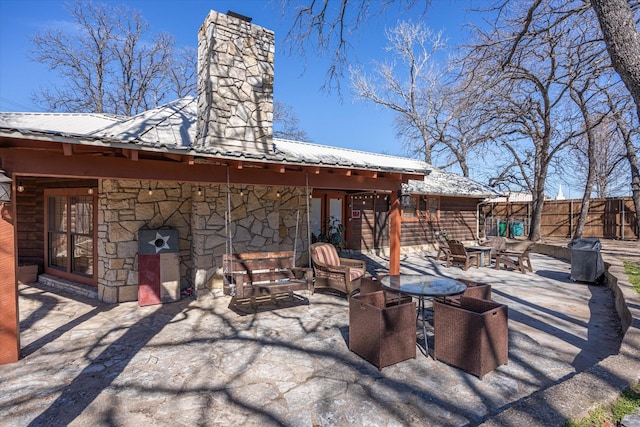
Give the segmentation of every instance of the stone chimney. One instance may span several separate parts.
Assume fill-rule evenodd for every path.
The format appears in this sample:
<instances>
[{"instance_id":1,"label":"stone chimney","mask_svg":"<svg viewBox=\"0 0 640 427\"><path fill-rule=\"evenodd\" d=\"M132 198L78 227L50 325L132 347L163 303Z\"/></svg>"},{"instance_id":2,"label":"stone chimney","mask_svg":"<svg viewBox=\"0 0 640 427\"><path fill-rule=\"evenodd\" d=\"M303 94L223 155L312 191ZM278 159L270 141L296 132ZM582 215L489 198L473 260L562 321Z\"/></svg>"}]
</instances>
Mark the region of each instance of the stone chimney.
<instances>
[{"instance_id":1,"label":"stone chimney","mask_svg":"<svg viewBox=\"0 0 640 427\"><path fill-rule=\"evenodd\" d=\"M274 32L252 24L249 19L233 13L226 15L211 10L198 33L198 108L196 145L203 148L209 147L235 151L272 152L273 91L274 73Z\"/></svg>"}]
</instances>

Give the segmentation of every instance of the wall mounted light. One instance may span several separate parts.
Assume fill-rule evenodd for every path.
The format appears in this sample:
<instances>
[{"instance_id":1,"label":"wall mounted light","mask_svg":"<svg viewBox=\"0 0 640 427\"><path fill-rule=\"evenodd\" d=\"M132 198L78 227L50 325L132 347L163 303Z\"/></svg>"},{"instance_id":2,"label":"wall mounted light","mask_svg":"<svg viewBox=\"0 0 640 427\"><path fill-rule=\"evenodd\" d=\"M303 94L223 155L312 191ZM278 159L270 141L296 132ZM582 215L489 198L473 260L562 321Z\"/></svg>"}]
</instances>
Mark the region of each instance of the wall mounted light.
<instances>
[{"instance_id":1,"label":"wall mounted light","mask_svg":"<svg viewBox=\"0 0 640 427\"><path fill-rule=\"evenodd\" d=\"M199 186L197 190L198 197L199 196L201 196L203 191L202 192L202 188Z\"/></svg>"},{"instance_id":2,"label":"wall mounted light","mask_svg":"<svg viewBox=\"0 0 640 427\"><path fill-rule=\"evenodd\" d=\"M88 194L91 195L93 194L93 188L89 187L91 188L88 188Z\"/></svg>"},{"instance_id":3,"label":"wall mounted light","mask_svg":"<svg viewBox=\"0 0 640 427\"><path fill-rule=\"evenodd\" d=\"M24 192L25 190L25 188L21 180L18 185L17 190L19 192Z\"/></svg>"},{"instance_id":4,"label":"wall mounted light","mask_svg":"<svg viewBox=\"0 0 640 427\"><path fill-rule=\"evenodd\" d=\"M11 193L12 179L5 175L4 171L0 169L0 202L9 202L11 199Z\"/></svg>"},{"instance_id":5,"label":"wall mounted light","mask_svg":"<svg viewBox=\"0 0 640 427\"><path fill-rule=\"evenodd\" d=\"M148 188L148 194L151 195L153 194L153 192L149 181Z\"/></svg>"}]
</instances>

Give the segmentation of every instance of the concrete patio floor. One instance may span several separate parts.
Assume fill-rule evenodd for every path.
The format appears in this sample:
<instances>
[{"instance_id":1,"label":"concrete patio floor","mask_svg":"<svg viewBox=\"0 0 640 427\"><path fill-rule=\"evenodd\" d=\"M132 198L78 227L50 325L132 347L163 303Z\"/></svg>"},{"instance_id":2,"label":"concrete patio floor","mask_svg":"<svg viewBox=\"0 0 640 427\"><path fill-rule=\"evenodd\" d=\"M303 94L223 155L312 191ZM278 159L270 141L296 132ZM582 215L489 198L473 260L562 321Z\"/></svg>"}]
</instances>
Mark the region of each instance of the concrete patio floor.
<instances>
[{"instance_id":1,"label":"concrete patio floor","mask_svg":"<svg viewBox=\"0 0 640 427\"><path fill-rule=\"evenodd\" d=\"M464 426L484 423L530 395L559 384L620 350L621 325L614 309L613 293L606 287L571 282L569 262L532 253L533 274L483 268L446 268L430 254L418 253L401 257L401 273L432 274L491 282L494 300L509 306L509 363L484 376L482 380L417 352L417 357L379 370L348 350L348 303L344 296L298 293L298 299L271 310L230 309L228 296L202 300L188 299L161 306L140 307L135 303L108 305L38 285L20 287L21 361L0 367L0 423L13 426L202 425L282 425L293 426L394 425ZM367 257L370 270L385 273L389 262L382 257Z\"/></svg>"}]
</instances>

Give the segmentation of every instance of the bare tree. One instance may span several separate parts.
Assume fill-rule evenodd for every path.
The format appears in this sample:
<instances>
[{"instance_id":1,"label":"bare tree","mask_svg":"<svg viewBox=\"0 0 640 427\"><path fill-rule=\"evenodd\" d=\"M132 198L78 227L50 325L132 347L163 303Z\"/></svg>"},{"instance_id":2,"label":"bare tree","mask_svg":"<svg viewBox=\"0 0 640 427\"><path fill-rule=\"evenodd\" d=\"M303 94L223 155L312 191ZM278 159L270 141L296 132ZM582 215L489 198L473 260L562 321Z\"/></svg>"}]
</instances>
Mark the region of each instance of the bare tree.
<instances>
[{"instance_id":1,"label":"bare tree","mask_svg":"<svg viewBox=\"0 0 640 427\"><path fill-rule=\"evenodd\" d=\"M586 159L586 170L580 215L573 235L577 238L581 237L588 215L591 195L596 182L599 163L602 159L596 156L598 147L605 145L598 143L598 130L609 112L606 108L605 91L611 88L612 70L606 66L607 58L599 43L595 43L596 36L583 15L575 15L573 22L567 28L562 37L572 40L568 44L563 60L567 73L567 82L570 98L578 111L578 115L583 131L575 138L582 142L579 146L584 148L583 154Z\"/></svg>"},{"instance_id":2,"label":"bare tree","mask_svg":"<svg viewBox=\"0 0 640 427\"><path fill-rule=\"evenodd\" d=\"M629 102L627 102L618 94L609 94L608 102L613 112L613 117L617 126L617 132L624 143L626 151L625 156L628 161L630 168L630 174L632 193L632 198L636 209L635 222L635 229L640 231L640 195L640 161L637 156L638 147L637 147L640 136L640 127L632 125L633 120Z\"/></svg>"},{"instance_id":3,"label":"bare tree","mask_svg":"<svg viewBox=\"0 0 640 427\"><path fill-rule=\"evenodd\" d=\"M186 46L177 51L172 60L172 65L168 71L168 79L171 81L170 86L175 92L177 97L180 98L190 95L196 94L197 64L197 50L191 46Z\"/></svg>"},{"instance_id":4,"label":"bare tree","mask_svg":"<svg viewBox=\"0 0 640 427\"><path fill-rule=\"evenodd\" d=\"M521 41L534 37L539 37L542 33L552 31L559 25L578 16L594 13L599 24L611 64L622 80L634 100L636 111L636 119L626 116L615 116L624 129L637 128L640 121L640 31L637 24L638 18L633 15L640 10L640 2L628 0L593 0L589 3L578 1L561 2L552 0L536 0L530 6L520 27L512 41L505 63L512 61ZM628 160L631 172L631 186L636 214L636 229L640 229L640 176L637 157L637 149L631 141L625 140ZM505 8L512 1L507 0L498 2L499 9ZM547 23L542 27L535 24L541 20Z\"/></svg>"},{"instance_id":5,"label":"bare tree","mask_svg":"<svg viewBox=\"0 0 640 427\"><path fill-rule=\"evenodd\" d=\"M347 60L354 57L355 53L349 40L371 17L380 15L392 9L399 11L407 11L421 4L426 10L431 0L358 0L309 0L302 3L296 0L281 0L283 10L292 13L292 23L286 39L292 50L298 55L305 56L310 53L314 54L324 54L328 52L331 58L331 63L327 71L325 87L340 90L340 78L344 76Z\"/></svg>"},{"instance_id":6,"label":"bare tree","mask_svg":"<svg viewBox=\"0 0 640 427\"><path fill-rule=\"evenodd\" d=\"M628 190L628 176L625 169L626 153L624 142L613 119L607 117L602 123L593 130L595 143L593 149L593 156L595 163L593 185L591 191L591 197L604 198L617 195ZM580 182L586 182L587 173L589 168L588 157L589 146L587 138L582 137L574 143L568 155L563 157L565 174L571 174Z\"/></svg>"},{"instance_id":7,"label":"bare tree","mask_svg":"<svg viewBox=\"0 0 640 427\"><path fill-rule=\"evenodd\" d=\"M630 121L625 117L618 118L626 121L625 128L636 129L640 120L640 35L637 14L640 9L640 3L636 0L592 0L588 2L581 0L535 0L531 2L518 3L528 6L526 10L521 11L519 23L505 38L509 43L495 42L502 44L501 63L504 68L513 62L517 64L523 51L519 46L524 42L541 37L545 34L558 34L557 28L578 15L594 13L602 31L602 36L613 66L620 76L635 101L636 117ZM375 3L372 9L368 0L343 0L331 3L327 0L307 0L305 6L294 8L295 19L288 37L293 46L303 51L307 43L312 43L314 53L332 51L333 55L332 65L327 73L331 81L339 77L349 54L349 36L361 26L367 18L393 5L411 7L419 1L387 0ZM635 145L631 142L625 146L632 176L631 183L637 221L636 227L640 229L640 178ZM509 14L508 9L514 5L515 0L496 0L492 11L498 14L496 24ZM292 0L283 0L285 6L293 6Z\"/></svg>"},{"instance_id":8,"label":"bare tree","mask_svg":"<svg viewBox=\"0 0 640 427\"><path fill-rule=\"evenodd\" d=\"M33 59L43 63L62 77L62 83L58 86L44 89L33 98L48 109L56 111L109 113L131 115L167 101L179 90L184 93L186 88L194 89L194 85L184 81L196 75L188 70L178 86L172 86L177 83L175 76L180 74L180 61L174 60L174 40L169 34L160 34L149 40L148 35L150 28L139 12L92 2L77 1L69 7L69 12L75 23L73 31L63 31L59 29L50 29L32 36ZM195 55L192 59L194 69L196 61Z\"/></svg>"},{"instance_id":9,"label":"bare tree","mask_svg":"<svg viewBox=\"0 0 640 427\"><path fill-rule=\"evenodd\" d=\"M396 112L395 121L397 133L406 139L410 152L421 155L428 164L433 162L432 154L435 147L441 142L437 134L436 123L444 108L445 98L438 93L443 84L445 72L439 68L433 57L445 47L442 33L435 33L421 23L401 22L395 27L385 32L389 43L386 48L397 60L389 63L374 63L374 72L377 78L370 77L361 69L353 69L351 73L352 88L356 98L362 99Z\"/></svg>"},{"instance_id":10,"label":"bare tree","mask_svg":"<svg viewBox=\"0 0 640 427\"><path fill-rule=\"evenodd\" d=\"M479 31L477 44L466 59L465 71L469 79L481 81L483 93L476 91L474 96L483 97L481 107L486 122L496 130L495 137L512 161L508 163L509 170L499 174L504 178L514 177L521 179L532 194L532 212L529 239L536 241L542 237L540 229L547 177L553 160L578 133L574 112L567 108L568 80L574 78L563 65L565 53L573 40L563 37L568 30L558 25L554 31L544 32L537 36L521 40L510 61L504 62L505 54L510 46L514 29L518 27L523 11L514 8L509 15L505 15L500 23L487 31ZM539 26L546 22L537 22Z\"/></svg>"},{"instance_id":11,"label":"bare tree","mask_svg":"<svg viewBox=\"0 0 640 427\"><path fill-rule=\"evenodd\" d=\"M284 103L279 101L274 101L273 122L273 136L277 138L289 139L299 141L304 141L309 142L310 140L306 132L300 128L299 119L290 105Z\"/></svg>"}]
</instances>

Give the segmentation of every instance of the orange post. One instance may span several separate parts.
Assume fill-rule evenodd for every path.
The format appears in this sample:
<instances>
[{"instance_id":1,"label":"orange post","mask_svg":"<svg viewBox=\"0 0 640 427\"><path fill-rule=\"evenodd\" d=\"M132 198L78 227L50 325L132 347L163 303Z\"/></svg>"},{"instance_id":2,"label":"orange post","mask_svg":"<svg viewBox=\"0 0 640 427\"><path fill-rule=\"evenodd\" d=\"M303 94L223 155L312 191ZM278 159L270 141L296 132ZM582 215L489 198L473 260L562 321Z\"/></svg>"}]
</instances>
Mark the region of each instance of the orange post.
<instances>
[{"instance_id":1,"label":"orange post","mask_svg":"<svg viewBox=\"0 0 640 427\"><path fill-rule=\"evenodd\" d=\"M18 298L16 275L15 245L15 230L11 204L0 202L0 364L6 364L16 362L19 357L19 331Z\"/></svg>"},{"instance_id":2,"label":"orange post","mask_svg":"<svg viewBox=\"0 0 640 427\"><path fill-rule=\"evenodd\" d=\"M391 200L389 216L389 234L390 232L389 240L390 244L389 265L389 275L398 275L400 271L400 250L401 242L400 238L401 234L401 212L400 201L397 192L391 192Z\"/></svg>"}]
</instances>

